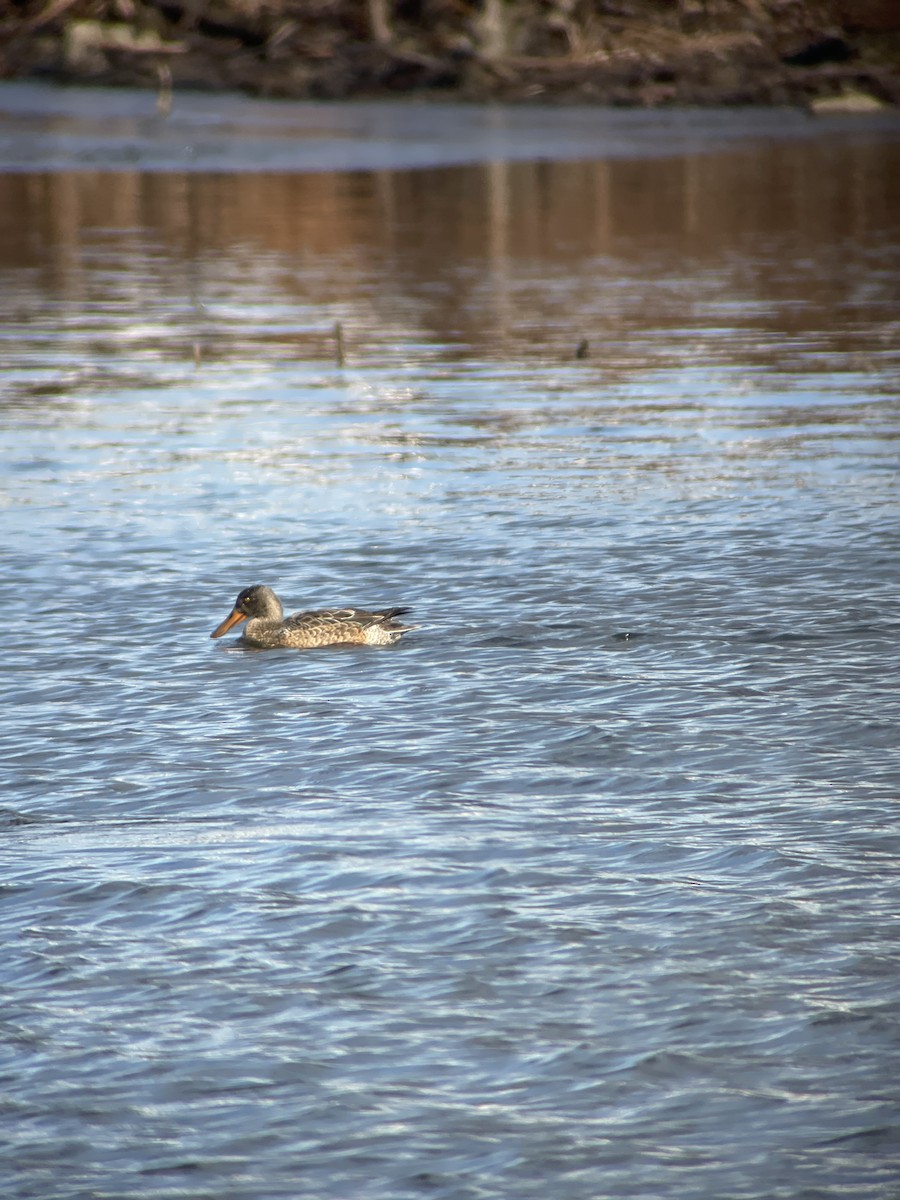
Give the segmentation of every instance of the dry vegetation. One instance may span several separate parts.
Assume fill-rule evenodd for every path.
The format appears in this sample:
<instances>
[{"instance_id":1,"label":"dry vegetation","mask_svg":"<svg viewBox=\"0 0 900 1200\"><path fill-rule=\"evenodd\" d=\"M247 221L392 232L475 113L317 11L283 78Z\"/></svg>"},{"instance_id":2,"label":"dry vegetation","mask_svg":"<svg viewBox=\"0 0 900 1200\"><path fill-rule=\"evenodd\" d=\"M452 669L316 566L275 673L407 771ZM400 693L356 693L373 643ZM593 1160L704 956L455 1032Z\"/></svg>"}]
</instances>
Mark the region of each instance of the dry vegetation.
<instances>
[{"instance_id":1,"label":"dry vegetation","mask_svg":"<svg viewBox=\"0 0 900 1200\"><path fill-rule=\"evenodd\" d=\"M900 2L896 0L398 0L8 0L0 6L0 78L44 76L66 81L204 88L237 88L268 96L334 98L424 93L469 99L558 100L620 104L819 104L840 99L860 105L900 104Z\"/></svg>"}]
</instances>

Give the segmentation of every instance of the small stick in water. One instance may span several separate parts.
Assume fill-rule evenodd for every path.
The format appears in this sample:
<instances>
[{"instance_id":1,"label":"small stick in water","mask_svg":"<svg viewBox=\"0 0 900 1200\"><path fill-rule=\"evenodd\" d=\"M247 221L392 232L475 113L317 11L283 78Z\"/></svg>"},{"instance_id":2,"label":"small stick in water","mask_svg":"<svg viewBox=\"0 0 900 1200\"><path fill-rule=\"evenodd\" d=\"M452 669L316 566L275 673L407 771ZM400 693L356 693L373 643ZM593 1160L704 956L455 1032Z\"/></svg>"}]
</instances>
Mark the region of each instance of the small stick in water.
<instances>
[{"instance_id":1,"label":"small stick in water","mask_svg":"<svg viewBox=\"0 0 900 1200\"><path fill-rule=\"evenodd\" d=\"M578 344L575 351L575 358L580 360L589 357L589 341L584 337Z\"/></svg>"},{"instance_id":2,"label":"small stick in water","mask_svg":"<svg viewBox=\"0 0 900 1200\"><path fill-rule=\"evenodd\" d=\"M157 77L158 87L156 101L157 112L163 118L167 118L171 110L172 100L172 75L169 66L165 64L158 64L157 69Z\"/></svg>"},{"instance_id":3,"label":"small stick in water","mask_svg":"<svg viewBox=\"0 0 900 1200\"><path fill-rule=\"evenodd\" d=\"M335 348L336 366L343 368L345 365L345 350L342 323L338 321L334 325Z\"/></svg>"}]
</instances>

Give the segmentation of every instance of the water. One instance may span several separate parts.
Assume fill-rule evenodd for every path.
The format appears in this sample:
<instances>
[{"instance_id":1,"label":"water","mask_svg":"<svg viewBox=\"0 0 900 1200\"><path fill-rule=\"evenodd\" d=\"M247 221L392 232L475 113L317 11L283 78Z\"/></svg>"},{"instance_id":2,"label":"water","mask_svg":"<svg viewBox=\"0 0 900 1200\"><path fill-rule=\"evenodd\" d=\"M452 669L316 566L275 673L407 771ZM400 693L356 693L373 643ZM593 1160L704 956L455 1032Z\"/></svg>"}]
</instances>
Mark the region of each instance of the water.
<instances>
[{"instance_id":1,"label":"water","mask_svg":"<svg viewBox=\"0 0 900 1200\"><path fill-rule=\"evenodd\" d=\"M47 123L60 93L4 89L6 112L32 104L28 163L0 176L0 257L4 654L2 1195L45 1200L347 1198L895 1198L900 1196L900 1021L898 1017L897 384L898 138L883 122L795 128L776 114L677 118L685 139L664 154L649 115L609 114L591 156L564 161L585 110L508 115L530 153L412 170L385 138L379 168L330 173L334 122L374 110L274 105L271 121L328 121L302 173L252 170L266 107L228 100L227 158L213 174L153 162L158 133L130 130L140 170L104 170L103 95L72 93L94 169L71 170L69 129ZM245 584L271 583L289 606L410 604L421 627L393 648L252 652L208 637ZM213 100L182 101L182 122L213 120ZM347 362L336 362L334 322L342 322Z\"/></svg>"}]
</instances>

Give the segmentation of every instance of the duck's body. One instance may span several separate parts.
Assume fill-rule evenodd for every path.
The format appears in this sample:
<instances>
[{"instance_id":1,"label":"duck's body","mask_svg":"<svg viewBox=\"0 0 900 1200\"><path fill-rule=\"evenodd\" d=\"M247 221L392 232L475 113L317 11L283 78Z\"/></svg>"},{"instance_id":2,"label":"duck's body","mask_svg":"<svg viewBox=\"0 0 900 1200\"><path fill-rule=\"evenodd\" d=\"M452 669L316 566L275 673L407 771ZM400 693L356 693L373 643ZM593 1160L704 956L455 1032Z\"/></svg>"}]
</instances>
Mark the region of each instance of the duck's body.
<instances>
[{"instance_id":1,"label":"duck's body","mask_svg":"<svg viewBox=\"0 0 900 1200\"><path fill-rule=\"evenodd\" d=\"M297 613L285 618L282 604L272 589L263 585L255 585L241 590L230 615L210 634L212 638L219 638L241 622L247 621L241 640L251 646L261 648L312 648L338 644L359 644L382 645L394 643L406 632L415 627L398 622L396 618L407 612L407 608L392 608L376 611L353 609L334 609Z\"/></svg>"}]
</instances>

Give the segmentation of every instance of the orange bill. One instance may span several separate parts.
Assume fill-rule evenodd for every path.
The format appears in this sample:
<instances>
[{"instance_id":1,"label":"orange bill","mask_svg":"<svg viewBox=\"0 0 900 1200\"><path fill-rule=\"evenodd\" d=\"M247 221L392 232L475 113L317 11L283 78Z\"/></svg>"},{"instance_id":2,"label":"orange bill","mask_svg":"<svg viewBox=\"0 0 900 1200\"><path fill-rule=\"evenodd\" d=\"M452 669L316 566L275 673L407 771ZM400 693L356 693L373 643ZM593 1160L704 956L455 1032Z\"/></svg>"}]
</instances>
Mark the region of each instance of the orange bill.
<instances>
[{"instance_id":1,"label":"orange bill","mask_svg":"<svg viewBox=\"0 0 900 1200\"><path fill-rule=\"evenodd\" d=\"M218 638L222 636L239 623L247 619L246 615L235 608L217 628L212 633L210 638Z\"/></svg>"}]
</instances>

